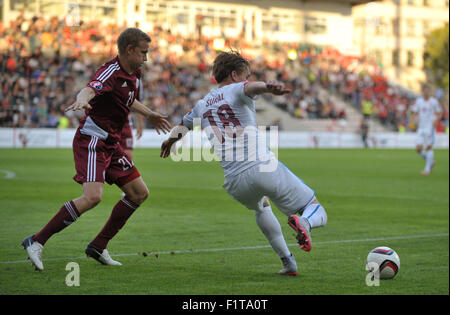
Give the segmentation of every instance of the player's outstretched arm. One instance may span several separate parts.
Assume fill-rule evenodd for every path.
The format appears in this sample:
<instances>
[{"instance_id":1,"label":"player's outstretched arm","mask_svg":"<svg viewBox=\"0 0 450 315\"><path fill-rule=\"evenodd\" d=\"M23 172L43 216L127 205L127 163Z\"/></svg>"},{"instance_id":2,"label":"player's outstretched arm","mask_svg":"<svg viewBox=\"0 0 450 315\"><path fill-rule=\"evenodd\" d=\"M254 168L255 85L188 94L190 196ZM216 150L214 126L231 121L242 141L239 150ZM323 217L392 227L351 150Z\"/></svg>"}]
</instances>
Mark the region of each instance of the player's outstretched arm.
<instances>
[{"instance_id":1,"label":"player's outstretched arm","mask_svg":"<svg viewBox=\"0 0 450 315\"><path fill-rule=\"evenodd\" d=\"M291 91L290 89L286 89L282 83L277 81L270 81L266 82L250 82L245 85L244 89L244 93L248 96L252 98L257 95L265 93L271 93L275 95L282 95L290 93Z\"/></svg>"},{"instance_id":2,"label":"player's outstretched arm","mask_svg":"<svg viewBox=\"0 0 450 315\"><path fill-rule=\"evenodd\" d=\"M160 157L162 158L166 158L170 155L173 144L174 144L179 140L183 138L186 133L188 133L189 129L181 124L176 126L175 126L170 133L169 138L162 143Z\"/></svg>"},{"instance_id":3,"label":"player's outstretched arm","mask_svg":"<svg viewBox=\"0 0 450 315\"><path fill-rule=\"evenodd\" d=\"M90 106L89 101L95 96L95 92L90 88L89 87L85 87L77 94L76 101L71 105L67 107L66 107L64 111L66 112L70 110L75 110L73 111L84 109L91 109L91 104Z\"/></svg>"},{"instance_id":4,"label":"player's outstretched arm","mask_svg":"<svg viewBox=\"0 0 450 315\"><path fill-rule=\"evenodd\" d=\"M135 100L131 106L131 109L144 116L155 128L155 129L159 135L161 130L164 133L170 132L171 128L171 126L167 119L168 117L169 116L164 116L157 113L153 111L149 108L141 103L137 100Z\"/></svg>"}]
</instances>

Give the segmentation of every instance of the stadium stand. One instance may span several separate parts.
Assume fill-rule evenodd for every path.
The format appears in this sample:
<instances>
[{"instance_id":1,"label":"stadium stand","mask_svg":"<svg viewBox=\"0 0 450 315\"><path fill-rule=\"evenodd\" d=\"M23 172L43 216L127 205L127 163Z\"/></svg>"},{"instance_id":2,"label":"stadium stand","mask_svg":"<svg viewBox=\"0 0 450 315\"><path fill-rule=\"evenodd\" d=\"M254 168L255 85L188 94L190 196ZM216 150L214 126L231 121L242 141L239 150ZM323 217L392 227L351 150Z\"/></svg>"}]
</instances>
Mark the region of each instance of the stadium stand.
<instances>
[{"instance_id":1,"label":"stadium stand","mask_svg":"<svg viewBox=\"0 0 450 315\"><path fill-rule=\"evenodd\" d=\"M413 103L416 96L402 88L390 84L378 67L369 60L343 56L335 49L290 44L270 45L264 48L273 54L265 54L251 46L247 41L229 39L225 45L229 47L239 47L252 61L252 80L265 79L279 79L294 91L287 96L279 97L264 96L259 102L260 107L258 115L261 124L276 124L287 130L357 131L362 115L373 117L371 129L375 131L391 130L408 131L416 128L408 119L408 109ZM56 17L49 18L35 17L28 19L21 16L9 25L0 25L0 127L77 127L81 112L63 113L63 109L73 102L75 94L89 79L98 65L116 54L115 39L123 28L113 24L105 24L98 21L82 22L79 27L69 27ZM178 123L184 113L190 109L213 82L209 67L216 53L213 48L213 38L187 39L156 26L150 34L154 41L144 75L144 100L146 104L169 116L172 123ZM448 129L448 102L445 97L441 97L444 114L437 131ZM298 57L292 60L279 51L295 50ZM266 60L265 55L277 56L275 60Z\"/></svg>"}]
</instances>

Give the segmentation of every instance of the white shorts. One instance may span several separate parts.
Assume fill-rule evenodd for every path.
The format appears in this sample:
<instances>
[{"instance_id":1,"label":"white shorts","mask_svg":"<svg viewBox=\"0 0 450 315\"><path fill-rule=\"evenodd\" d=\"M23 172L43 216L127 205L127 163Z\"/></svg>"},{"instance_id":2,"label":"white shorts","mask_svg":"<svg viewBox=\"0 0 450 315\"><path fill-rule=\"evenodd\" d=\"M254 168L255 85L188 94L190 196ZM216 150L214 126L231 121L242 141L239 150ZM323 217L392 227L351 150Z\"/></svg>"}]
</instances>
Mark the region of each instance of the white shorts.
<instances>
[{"instance_id":1,"label":"white shorts","mask_svg":"<svg viewBox=\"0 0 450 315\"><path fill-rule=\"evenodd\" d=\"M418 147L419 145L425 147L429 146L433 146L434 144L435 137L434 132L433 130L420 130L420 129L417 131L416 144Z\"/></svg>"},{"instance_id":2,"label":"white shorts","mask_svg":"<svg viewBox=\"0 0 450 315\"><path fill-rule=\"evenodd\" d=\"M252 167L237 175L226 177L223 187L231 196L249 209L254 210L260 209L262 199L266 196L273 202L278 209L287 215L290 215L303 210L314 198L314 191L292 172L282 163L278 161L277 169L272 172L261 172L259 166Z\"/></svg>"}]
</instances>

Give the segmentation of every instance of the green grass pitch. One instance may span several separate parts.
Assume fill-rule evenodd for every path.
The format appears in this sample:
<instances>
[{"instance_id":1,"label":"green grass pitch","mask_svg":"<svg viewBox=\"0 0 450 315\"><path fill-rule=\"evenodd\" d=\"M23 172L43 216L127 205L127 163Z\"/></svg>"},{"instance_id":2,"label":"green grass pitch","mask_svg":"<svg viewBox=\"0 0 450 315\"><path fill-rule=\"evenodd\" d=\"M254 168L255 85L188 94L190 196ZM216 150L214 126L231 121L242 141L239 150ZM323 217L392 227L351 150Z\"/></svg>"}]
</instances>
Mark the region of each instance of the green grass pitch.
<instances>
[{"instance_id":1,"label":"green grass pitch","mask_svg":"<svg viewBox=\"0 0 450 315\"><path fill-rule=\"evenodd\" d=\"M437 165L430 177L419 176L425 162L412 150L279 150L279 159L312 188L328 214L328 225L312 231L313 249L307 254L296 245L293 231L287 226L287 217L273 206L273 211L280 221L286 239L297 260L300 274L296 277L284 277L277 275L281 262L257 227L253 213L235 201L222 189L223 173L218 162L178 162L160 159L157 149L135 149L135 162L150 190L150 197L133 215L108 247L111 256L124 264L120 267L107 267L85 257L84 249L105 223L114 204L122 197L118 187L106 185L102 203L83 215L78 221L49 240L44 249L44 272L36 272L26 260L26 253L20 245L23 238L39 231L65 202L81 195L81 187L72 180L74 173L72 151L68 149L0 149L0 294L100 294L231 295L366 294L449 294L449 150L436 150ZM366 286L365 260L369 251L377 246L387 246L396 250L401 259L401 267L396 279L381 281L379 286ZM77 262L80 268L80 286L67 286L65 280L68 273L65 266L70 262Z\"/></svg>"}]
</instances>

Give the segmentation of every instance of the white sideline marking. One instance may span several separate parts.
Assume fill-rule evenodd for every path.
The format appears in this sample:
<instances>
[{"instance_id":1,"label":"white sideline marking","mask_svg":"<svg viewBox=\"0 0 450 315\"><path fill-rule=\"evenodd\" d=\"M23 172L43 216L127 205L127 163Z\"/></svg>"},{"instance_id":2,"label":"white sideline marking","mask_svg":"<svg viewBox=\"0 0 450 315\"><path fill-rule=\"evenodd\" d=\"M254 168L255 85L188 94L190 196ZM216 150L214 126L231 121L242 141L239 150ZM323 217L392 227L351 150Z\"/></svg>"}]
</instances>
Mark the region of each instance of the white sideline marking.
<instances>
[{"instance_id":1,"label":"white sideline marking","mask_svg":"<svg viewBox=\"0 0 450 315\"><path fill-rule=\"evenodd\" d=\"M6 170L0 170L0 172L7 174L3 177L6 179L11 179L15 177L16 176L14 172Z\"/></svg>"},{"instance_id":2,"label":"white sideline marking","mask_svg":"<svg viewBox=\"0 0 450 315\"><path fill-rule=\"evenodd\" d=\"M349 240L334 240L330 241L314 242L313 245L322 245L340 243L370 242L373 241L400 240L423 238L448 237L450 233L443 233L439 234L429 234L417 235L401 236L397 236L374 238L357 239ZM245 250L260 249L270 248L270 245L260 245L258 246L239 247L227 248L218 248L196 249L173 250L169 251L162 251L146 252L147 255L164 254L172 254L195 253L210 252L233 251ZM82 256L78 257L51 258L43 259L43 261L52 261L69 260L86 259L86 256ZM110 256L118 257L131 256L142 255L142 253L124 253L122 254L113 254ZM28 260L18 260L14 261L6 261L0 262L0 264L6 264L25 263L30 261ZM297 242L292 244L288 244L289 247L298 246Z\"/></svg>"}]
</instances>

